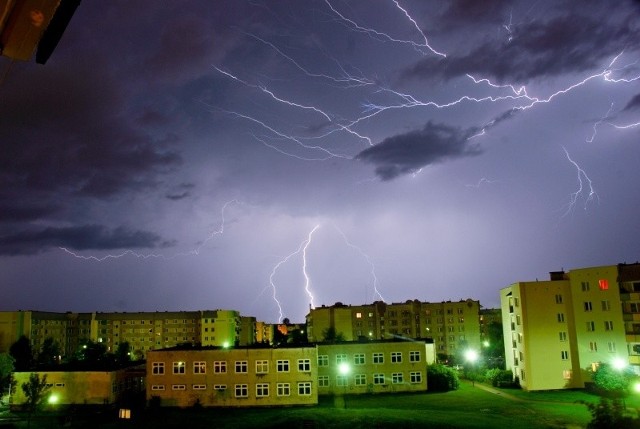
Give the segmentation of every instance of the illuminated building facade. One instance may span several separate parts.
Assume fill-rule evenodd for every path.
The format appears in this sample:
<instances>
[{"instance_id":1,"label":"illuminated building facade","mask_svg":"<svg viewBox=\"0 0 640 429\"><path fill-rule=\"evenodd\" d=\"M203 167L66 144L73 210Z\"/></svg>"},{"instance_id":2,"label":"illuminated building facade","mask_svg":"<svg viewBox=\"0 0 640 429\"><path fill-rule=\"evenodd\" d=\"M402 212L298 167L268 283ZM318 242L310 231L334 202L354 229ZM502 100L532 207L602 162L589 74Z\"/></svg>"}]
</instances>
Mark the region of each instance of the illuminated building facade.
<instances>
[{"instance_id":1,"label":"illuminated building facade","mask_svg":"<svg viewBox=\"0 0 640 429\"><path fill-rule=\"evenodd\" d=\"M284 405L315 405L318 401L317 368L317 350L315 346L308 347L288 347L184 349L180 348L150 351L147 355L147 399L159 398L161 406L187 407L196 404L211 407L246 407Z\"/></svg>"},{"instance_id":2,"label":"illuminated building facade","mask_svg":"<svg viewBox=\"0 0 640 429\"><path fill-rule=\"evenodd\" d=\"M388 339L399 338L424 339L434 343L437 355L454 355L463 347L480 348L480 306L479 301L468 299L455 302L428 303L410 299L404 303L394 303L388 304L378 301L368 305L345 305L339 302L332 306L321 306L311 310L307 317L307 333L309 342L320 342L324 340L329 328L333 329L347 341Z\"/></svg>"},{"instance_id":3,"label":"illuminated building facade","mask_svg":"<svg viewBox=\"0 0 640 429\"><path fill-rule=\"evenodd\" d=\"M249 345L255 343L255 318L240 316L239 312L232 310L205 310L207 311L149 312L61 313L30 311L0 312L0 352L7 352L12 344L23 334L30 339L33 350L38 352L46 338L51 338L60 345L62 352L68 356L76 352L83 343L89 340L105 344L108 351L115 351L120 343L128 342L135 358L144 358L147 351L175 346L181 344L199 344L207 346L240 345Z\"/></svg>"},{"instance_id":4,"label":"illuminated building facade","mask_svg":"<svg viewBox=\"0 0 640 429\"><path fill-rule=\"evenodd\" d=\"M393 392L414 392L427 390L427 380L426 375L428 350L424 341L368 341L332 344L317 344L317 350L318 395L336 395Z\"/></svg>"},{"instance_id":5,"label":"illuminated building facade","mask_svg":"<svg viewBox=\"0 0 640 429\"><path fill-rule=\"evenodd\" d=\"M506 367L513 371L524 390L541 390L571 388L582 388L591 381L591 372L601 362L611 362L617 358L638 366L640 351L635 348L637 338L634 333L634 320L638 320L638 333L640 330L640 306L640 293L632 292L637 288L640 292L640 270L637 263L576 269L569 272L550 272L550 280L515 283L501 290L501 301Z\"/></svg>"}]
</instances>

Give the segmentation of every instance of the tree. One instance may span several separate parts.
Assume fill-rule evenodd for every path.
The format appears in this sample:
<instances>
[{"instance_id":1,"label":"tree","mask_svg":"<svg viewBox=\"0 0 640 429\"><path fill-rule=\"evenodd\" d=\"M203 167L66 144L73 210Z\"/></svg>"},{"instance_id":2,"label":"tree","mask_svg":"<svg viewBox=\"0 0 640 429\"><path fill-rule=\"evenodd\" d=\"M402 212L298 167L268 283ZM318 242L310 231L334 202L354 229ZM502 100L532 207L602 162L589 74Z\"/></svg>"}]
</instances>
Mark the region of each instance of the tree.
<instances>
[{"instance_id":1,"label":"tree","mask_svg":"<svg viewBox=\"0 0 640 429\"><path fill-rule=\"evenodd\" d=\"M88 365L93 365L101 363L105 363L107 360L107 350L106 346L102 343L98 342L89 341L83 345L81 350L79 359Z\"/></svg>"},{"instance_id":2,"label":"tree","mask_svg":"<svg viewBox=\"0 0 640 429\"><path fill-rule=\"evenodd\" d=\"M623 398L628 395L631 382L635 379L635 375L632 369L629 367L618 369L606 363L600 363L593 375L593 380L596 387L603 395L612 398Z\"/></svg>"},{"instance_id":3,"label":"tree","mask_svg":"<svg viewBox=\"0 0 640 429\"><path fill-rule=\"evenodd\" d=\"M118 344L115 354L115 359L117 364L122 365L120 364L125 364L131 361L131 348L129 343L125 341Z\"/></svg>"},{"instance_id":4,"label":"tree","mask_svg":"<svg viewBox=\"0 0 640 429\"><path fill-rule=\"evenodd\" d=\"M26 371L32 369L34 360L32 348L29 340L26 336L22 335L16 342L11 345L9 353L15 360L15 371Z\"/></svg>"},{"instance_id":5,"label":"tree","mask_svg":"<svg viewBox=\"0 0 640 429\"><path fill-rule=\"evenodd\" d=\"M427 371L428 386L430 391L438 391L443 392L457 389L459 385L459 379L457 371L450 367L440 364L433 364L428 366Z\"/></svg>"},{"instance_id":6,"label":"tree","mask_svg":"<svg viewBox=\"0 0 640 429\"><path fill-rule=\"evenodd\" d=\"M14 364L15 360L10 354L4 353L0 353L0 397L4 393L5 389L10 388L12 379L12 373L15 369Z\"/></svg>"},{"instance_id":7,"label":"tree","mask_svg":"<svg viewBox=\"0 0 640 429\"><path fill-rule=\"evenodd\" d=\"M345 340L344 335L341 333L336 331L335 327L329 327L323 331L323 341L326 342L331 343L335 343L344 342Z\"/></svg>"},{"instance_id":8,"label":"tree","mask_svg":"<svg viewBox=\"0 0 640 429\"><path fill-rule=\"evenodd\" d=\"M636 428L638 427L637 420L624 416L624 408L620 399L614 399L610 401L605 398L601 398L598 404L582 401L578 401L587 406L592 416L592 420L587 424L587 429L615 429Z\"/></svg>"},{"instance_id":9,"label":"tree","mask_svg":"<svg viewBox=\"0 0 640 429\"><path fill-rule=\"evenodd\" d=\"M502 325L501 323L493 321L487 325L487 338L488 344L484 349L483 353L486 358L488 368L504 368L505 356L504 341Z\"/></svg>"},{"instance_id":10,"label":"tree","mask_svg":"<svg viewBox=\"0 0 640 429\"><path fill-rule=\"evenodd\" d=\"M43 375L41 379L36 373L31 373L28 382L23 383L21 387L27 400L26 405L29 417L28 418L28 426L30 426L31 415L37 410L46 396L50 388L47 384L47 376Z\"/></svg>"},{"instance_id":11,"label":"tree","mask_svg":"<svg viewBox=\"0 0 640 429\"><path fill-rule=\"evenodd\" d=\"M37 357L37 361L38 365L46 366L50 366L55 365L59 363L59 358L61 354L61 350L59 344L55 342L53 338L49 337L44 340L44 341L41 349Z\"/></svg>"}]
</instances>

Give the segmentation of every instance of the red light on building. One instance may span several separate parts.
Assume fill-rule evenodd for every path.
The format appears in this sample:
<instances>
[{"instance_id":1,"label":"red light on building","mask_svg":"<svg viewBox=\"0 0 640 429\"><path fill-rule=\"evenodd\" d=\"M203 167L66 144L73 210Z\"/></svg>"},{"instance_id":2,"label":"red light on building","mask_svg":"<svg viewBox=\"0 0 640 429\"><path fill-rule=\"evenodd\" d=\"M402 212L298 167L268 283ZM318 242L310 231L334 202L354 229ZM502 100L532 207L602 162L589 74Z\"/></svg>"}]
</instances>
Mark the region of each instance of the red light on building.
<instances>
[{"instance_id":1,"label":"red light on building","mask_svg":"<svg viewBox=\"0 0 640 429\"><path fill-rule=\"evenodd\" d=\"M600 290L608 290L609 286L608 284L608 280L604 279L600 279L599 282L599 286Z\"/></svg>"}]
</instances>

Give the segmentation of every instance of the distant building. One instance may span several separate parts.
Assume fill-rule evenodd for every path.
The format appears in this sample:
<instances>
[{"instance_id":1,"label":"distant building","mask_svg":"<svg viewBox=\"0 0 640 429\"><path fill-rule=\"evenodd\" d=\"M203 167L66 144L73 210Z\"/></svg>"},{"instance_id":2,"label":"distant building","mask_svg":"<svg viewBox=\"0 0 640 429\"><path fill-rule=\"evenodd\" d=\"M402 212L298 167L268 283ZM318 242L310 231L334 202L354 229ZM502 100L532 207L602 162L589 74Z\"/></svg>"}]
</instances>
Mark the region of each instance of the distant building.
<instances>
[{"instance_id":1,"label":"distant building","mask_svg":"<svg viewBox=\"0 0 640 429\"><path fill-rule=\"evenodd\" d=\"M415 392L427 390L427 378L426 374L428 354L427 346L424 341L374 341L331 344L318 344L317 374L318 395L336 395L393 392Z\"/></svg>"},{"instance_id":2,"label":"distant building","mask_svg":"<svg viewBox=\"0 0 640 429\"><path fill-rule=\"evenodd\" d=\"M347 341L391 339L396 338L423 339L434 343L437 355L454 355L463 347L480 348L480 305L478 301L469 299L455 302L428 303L410 299L404 303L393 303L389 304L379 301L366 305L345 305L339 302L332 306L324 306L313 308L307 316L307 333L309 342L322 342L330 327Z\"/></svg>"},{"instance_id":3,"label":"distant building","mask_svg":"<svg viewBox=\"0 0 640 429\"><path fill-rule=\"evenodd\" d=\"M27 399L20 386L29 381L30 374L35 373L41 378L45 375L49 389L48 394L55 395L57 404L68 405L100 405L117 403L126 395L143 393L145 389L145 366L134 366L127 368L109 371L73 371L69 370L51 371L15 372L14 377L17 383L17 387L11 398L11 405L18 408L26 403Z\"/></svg>"},{"instance_id":4,"label":"distant building","mask_svg":"<svg viewBox=\"0 0 640 429\"><path fill-rule=\"evenodd\" d=\"M635 335L640 332L640 265L636 263L576 269L568 272L550 272L550 280L514 283L500 291L506 364L507 369L512 369L524 390L539 390L573 388L581 388L592 381L591 374L601 362L612 362L615 358L636 365L636 373L640 368L640 338Z\"/></svg>"},{"instance_id":5,"label":"distant building","mask_svg":"<svg viewBox=\"0 0 640 429\"><path fill-rule=\"evenodd\" d=\"M260 348L242 347L238 348L180 349L154 350L147 353L147 399L159 398L161 406L187 407L196 404L209 407L235 407L289 405L315 405L318 401L317 370L317 351L315 346L305 347Z\"/></svg>"},{"instance_id":6,"label":"distant building","mask_svg":"<svg viewBox=\"0 0 640 429\"><path fill-rule=\"evenodd\" d=\"M480 328L481 340L489 339L488 327L493 323L497 324L502 325L502 311L500 307L495 309L480 309L480 318L479 320L480 324Z\"/></svg>"}]
</instances>

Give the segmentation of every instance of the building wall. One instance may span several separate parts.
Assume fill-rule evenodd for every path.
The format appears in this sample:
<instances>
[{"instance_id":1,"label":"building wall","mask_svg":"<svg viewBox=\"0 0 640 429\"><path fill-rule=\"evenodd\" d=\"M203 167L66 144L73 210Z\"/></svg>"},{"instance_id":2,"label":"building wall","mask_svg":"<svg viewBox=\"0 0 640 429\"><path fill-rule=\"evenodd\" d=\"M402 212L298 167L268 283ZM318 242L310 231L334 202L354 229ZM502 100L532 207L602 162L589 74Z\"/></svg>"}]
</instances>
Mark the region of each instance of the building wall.
<instances>
[{"instance_id":1,"label":"building wall","mask_svg":"<svg viewBox=\"0 0 640 429\"><path fill-rule=\"evenodd\" d=\"M393 392L406 392L425 391L427 387L426 371L427 367L427 349L424 341L373 341L365 342L330 344L318 344L318 395L336 395ZM347 372L342 372L340 368L345 368Z\"/></svg>"},{"instance_id":2,"label":"building wall","mask_svg":"<svg viewBox=\"0 0 640 429\"><path fill-rule=\"evenodd\" d=\"M167 350L149 351L147 359L147 400L155 396L160 398L161 405L183 407L191 406L198 402L204 406L230 406L234 407L288 405L316 405L318 400L317 377L317 352L315 347L298 347L294 348L241 348L186 350Z\"/></svg>"}]
</instances>

